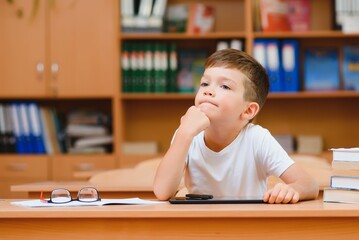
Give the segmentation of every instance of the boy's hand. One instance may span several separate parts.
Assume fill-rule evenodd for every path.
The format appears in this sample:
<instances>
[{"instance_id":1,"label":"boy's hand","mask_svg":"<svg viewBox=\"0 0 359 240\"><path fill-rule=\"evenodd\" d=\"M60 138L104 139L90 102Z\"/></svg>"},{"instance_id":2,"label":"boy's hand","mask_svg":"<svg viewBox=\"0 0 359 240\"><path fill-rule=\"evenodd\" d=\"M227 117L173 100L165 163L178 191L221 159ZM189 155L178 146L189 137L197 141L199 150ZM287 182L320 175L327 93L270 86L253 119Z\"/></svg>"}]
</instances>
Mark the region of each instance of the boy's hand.
<instances>
[{"instance_id":1,"label":"boy's hand","mask_svg":"<svg viewBox=\"0 0 359 240\"><path fill-rule=\"evenodd\" d=\"M264 196L263 200L265 202L273 204L274 203L297 203L299 200L299 193L290 186L284 183L277 183L273 188L268 190Z\"/></svg>"},{"instance_id":2,"label":"boy's hand","mask_svg":"<svg viewBox=\"0 0 359 240\"><path fill-rule=\"evenodd\" d=\"M196 135L200 132L205 129L210 125L210 121L208 117L198 108L194 106L191 106L187 111L185 115L181 117L181 123L180 128L183 128L195 135Z\"/></svg>"}]
</instances>

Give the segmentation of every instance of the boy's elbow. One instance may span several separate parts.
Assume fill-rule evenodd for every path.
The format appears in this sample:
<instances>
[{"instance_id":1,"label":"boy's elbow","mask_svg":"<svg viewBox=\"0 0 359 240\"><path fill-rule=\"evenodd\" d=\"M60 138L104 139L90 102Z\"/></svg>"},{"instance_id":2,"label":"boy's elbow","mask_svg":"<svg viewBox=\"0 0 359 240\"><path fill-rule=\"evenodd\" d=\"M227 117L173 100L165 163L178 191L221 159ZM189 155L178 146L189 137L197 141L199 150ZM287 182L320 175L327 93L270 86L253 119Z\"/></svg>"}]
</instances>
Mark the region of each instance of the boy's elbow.
<instances>
[{"instance_id":1,"label":"boy's elbow","mask_svg":"<svg viewBox=\"0 0 359 240\"><path fill-rule=\"evenodd\" d=\"M163 187L159 186L156 184L154 184L153 187L153 191L157 199L162 201L166 201L170 199L171 195L169 195L165 190L164 192Z\"/></svg>"},{"instance_id":2,"label":"boy's elbow","mask_svg":"<svg viewBox=\"0 0 359 240\"><path fill-rule=\"evenodd\" d=\"M170 196L165 192L157 190L154 188L154 193L157 199L162 201L166 201L170 199L171 196Z\"/></svg>"}]
</instances>

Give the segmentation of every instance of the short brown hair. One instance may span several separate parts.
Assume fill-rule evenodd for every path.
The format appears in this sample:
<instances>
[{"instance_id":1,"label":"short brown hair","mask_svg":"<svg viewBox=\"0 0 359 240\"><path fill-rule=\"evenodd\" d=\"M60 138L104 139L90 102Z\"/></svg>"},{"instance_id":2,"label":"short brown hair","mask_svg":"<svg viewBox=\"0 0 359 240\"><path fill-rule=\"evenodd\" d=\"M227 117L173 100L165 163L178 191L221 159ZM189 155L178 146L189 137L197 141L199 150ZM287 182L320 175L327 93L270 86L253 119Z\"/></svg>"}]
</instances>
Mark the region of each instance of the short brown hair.
<instances>
[{"instance_id":1,"label":"short brown hair","mask_svg":"<svg viewBox=\"0 0 359 240\"><path fill-rule=\"evenodd\" d=\"M260 63L252 57L246 53L242 51L233 49L222 49L224 50L217 51L207 58L205 64L205 68L216 67L221 67L237 69L241 71L241 73L248 79L244 79L244 86L245 90L243 98L247 101L253 101L258 103L261 109L264 104L268 95L269 87L269 79L268 75L266 71Z\"/></svg>"}]
</instances>

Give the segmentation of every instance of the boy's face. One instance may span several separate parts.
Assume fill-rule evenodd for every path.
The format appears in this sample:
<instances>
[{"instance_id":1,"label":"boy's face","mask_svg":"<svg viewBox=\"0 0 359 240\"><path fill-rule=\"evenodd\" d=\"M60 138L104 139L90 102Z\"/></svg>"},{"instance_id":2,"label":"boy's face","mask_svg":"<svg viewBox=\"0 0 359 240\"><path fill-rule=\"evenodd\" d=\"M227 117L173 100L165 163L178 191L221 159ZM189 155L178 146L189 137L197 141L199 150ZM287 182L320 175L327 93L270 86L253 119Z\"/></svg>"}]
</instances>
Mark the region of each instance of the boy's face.
<instances>
[{"instance_id":1,"label":"boy's face","mask_svg":"<svg viewBox=\"0 0 359 240\"><path fill-rule=\"evenodd\" d=\"M206 69L201 80L201 83L195 99L195 106L201 109L211 121L219 121L223 123L228 123L231 121L239 121L241 113L243 113L247 107L248 102L244 100L244 86L243 82L244 76L238 69L233 69L221 67L212 67Z\"/></svg>"}]
</instances>

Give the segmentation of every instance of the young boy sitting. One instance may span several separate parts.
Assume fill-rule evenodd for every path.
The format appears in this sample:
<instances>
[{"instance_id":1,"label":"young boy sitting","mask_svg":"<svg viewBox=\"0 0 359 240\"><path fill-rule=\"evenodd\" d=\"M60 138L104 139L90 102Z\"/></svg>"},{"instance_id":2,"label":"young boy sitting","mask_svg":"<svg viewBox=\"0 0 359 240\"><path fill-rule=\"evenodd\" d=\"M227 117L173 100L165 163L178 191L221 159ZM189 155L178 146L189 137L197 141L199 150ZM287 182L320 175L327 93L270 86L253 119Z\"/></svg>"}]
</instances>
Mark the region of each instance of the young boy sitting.
<instances>
[{"instance_id":1,"label":"young boy sitting","mask_svg":"<svg viewBox=\"0 0 359 240\"><path fill-rule=\"evenodd\" d=\"M232 49L225 49L214 53L206 60L205 69L200 86L195 98L195 105L190 107L182 118L179 126L174 136L170 147L161 162L157 170L154 182L154 193L159 200L167 200L175 195L183 175L185 173L185 185L190 193L203 194L211 194L215 197L238 197L261 196L266 203L295 203L301 200L315 199L318 194L318 185L314 179L296 164L274 138L268 130L250 122L263 106L269 91L269 80L265 69L253 58L244 52ZM282 179L284 183L278 183L272 188L267 191L267 179L271 174Z\"/></svg>"}]
</instances>

